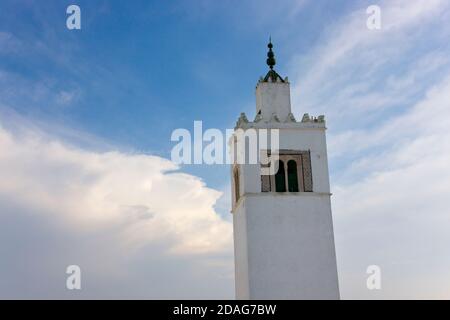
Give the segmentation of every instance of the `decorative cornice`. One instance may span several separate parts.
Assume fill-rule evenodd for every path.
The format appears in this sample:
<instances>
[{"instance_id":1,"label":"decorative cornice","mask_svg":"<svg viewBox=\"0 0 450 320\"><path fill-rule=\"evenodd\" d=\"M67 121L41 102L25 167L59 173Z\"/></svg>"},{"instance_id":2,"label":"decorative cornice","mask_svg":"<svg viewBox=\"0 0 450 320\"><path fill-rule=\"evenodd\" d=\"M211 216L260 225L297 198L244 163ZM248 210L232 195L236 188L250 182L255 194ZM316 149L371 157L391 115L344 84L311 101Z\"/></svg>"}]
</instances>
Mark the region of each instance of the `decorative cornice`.
<instances>
[{"instance_id":1,"label":"decorative cornice","mask_svg":"<svg viewBox=\"0 0 450 320\"><path fill-rule=\"evenodd\" d=\"M325 119L323 115L316 117L311 117L306 113L300 122L297 122L293 114L291 112L285 120L281 122L277 115L274 113L269 121L263 119L260 113L257 114L253 122L249 121L245 113L242 113L236 123L235 129L241 128L242 129L248 129L250 128L261 129L318 129L322 130L326 129L326 124Z\"/></svg>"}]
</instances>

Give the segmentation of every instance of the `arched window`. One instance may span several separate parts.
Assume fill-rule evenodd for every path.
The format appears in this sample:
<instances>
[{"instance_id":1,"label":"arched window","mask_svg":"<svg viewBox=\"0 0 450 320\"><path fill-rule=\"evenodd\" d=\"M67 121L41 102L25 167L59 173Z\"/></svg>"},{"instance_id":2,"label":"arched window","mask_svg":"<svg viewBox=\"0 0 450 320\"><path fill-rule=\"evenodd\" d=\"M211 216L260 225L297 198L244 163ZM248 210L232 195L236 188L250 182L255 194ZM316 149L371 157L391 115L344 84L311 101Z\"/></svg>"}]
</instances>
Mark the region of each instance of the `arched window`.
<instances>
[{"instance_id":1,"label":"arched window","mask_svg":"<svg viewBox=\"0 0 450 320\"><path fill-rule=\"evenodd\" d=\"M276 192L286 192L286 191L285 170L283 161L279 161L278 164L278 170L276 174L275 175L275 186Z\"/></svg>"},{"instance_id":2,"label":"arched window","mask_svg":"<svg viewBox=\"0 0 450 320\"><path fill-rule=\"evenodd\" d=\"M299 192L298 178L297 171L297 164L294 160L290 160L288 163L287 167L288 173L288 191L291 192Z\"/></svg>"},{"instance_id":3,"label":"arched window","mask_svg":"<svg viewBox=\"0 0 450 320\"><path fill-rule=\"evenodd\" d=\"M239 171L236 167L234 170L234 185L235 199L235 203L237 203L240 197L239 179Z\"/></svg>"}]
</instances>

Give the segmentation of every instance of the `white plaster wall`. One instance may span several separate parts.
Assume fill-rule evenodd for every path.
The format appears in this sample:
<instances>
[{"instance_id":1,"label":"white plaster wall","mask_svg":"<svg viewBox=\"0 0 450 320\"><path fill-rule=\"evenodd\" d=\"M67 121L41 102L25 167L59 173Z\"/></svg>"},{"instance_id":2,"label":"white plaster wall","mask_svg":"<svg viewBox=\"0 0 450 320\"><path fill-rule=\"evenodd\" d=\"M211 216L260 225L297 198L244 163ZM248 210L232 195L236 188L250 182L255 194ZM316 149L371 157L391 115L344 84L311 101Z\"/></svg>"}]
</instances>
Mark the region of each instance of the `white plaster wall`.
<instances>
[{"instance_id":1,"label":"white plaster wall","mask_svg":"<svg viewBox=\"0 0 450 320\"><path fill-rule=\"evenodd\" d=\"M253 193L260 192L261 190L261 182L260 173L261 175L260 165L256 165L244 164L246 165L241 165L242 169L243 183L243 192L246 193Z\"/></svg>"},{"instance_id":2,"label":"white plaster wall","mask_svg":"<svg viewBox=\"0 0 450 320\"><path fill-rule=\"evenodd\" d=\"M245 194L240 206L234 215L234 225L236 264L236 299L339 299L339 293L330 201L329 195L314 193L283 194L269 193Z\"/></svg>"},{"instance_id":3,"label":"white plaster wall","mask_svg":"<svg viewBox=\"0 0 450 320\"><path fill-rule=\"evenodd\" d=\"M277 82L259 82L256 89L256 108L257 114L261 109L261 114L263 119L267 120L271 119L273 113L276 113L280 120L283 121L287 118L288 114L291 112L290 89L289 83Z\"/></svg>"},{"instance_id":4,"label":"white plaster wall","mask_svg":"<svg viewBox=\"0 0 450 320\"><path fill-rule=\"evenodd\" d=\"M235 273L235 290L237 299L250 299L249 287L248 250L247 233L247 216L245 213L245 201L242 201L240 205L236 210L233 215L234 244Z\"/></svg>"}]
</instances>

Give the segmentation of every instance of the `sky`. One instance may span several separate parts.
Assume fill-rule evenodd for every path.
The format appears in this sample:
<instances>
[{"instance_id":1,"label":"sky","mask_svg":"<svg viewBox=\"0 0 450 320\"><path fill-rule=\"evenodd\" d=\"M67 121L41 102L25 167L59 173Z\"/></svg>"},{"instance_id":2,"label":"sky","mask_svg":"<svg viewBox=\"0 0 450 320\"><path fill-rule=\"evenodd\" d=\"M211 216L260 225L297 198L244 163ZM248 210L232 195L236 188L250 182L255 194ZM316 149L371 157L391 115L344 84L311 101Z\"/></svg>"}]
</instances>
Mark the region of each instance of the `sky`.
<instances>
[{"instance_id":1,"label":"sky","mask_svg":"<svg viewBox=\"0 0 450 320\"><path fill-rule=\"evenodd\" d=\"M273 40L278 73L290 78L293 113L298 119L305 113L326 116L333 217L341 298L348 299L450 299L450 212L449 208L450 170L450 3L445 0L337 1L188 1L59 1L1 0L0 13L0 298L129 298L234 299L234 276L229 167L225 165L177 165L170 160L172 131L180 127L193 131L194 121L202 120L204 128L232 129L241 111L251 119L255 116L255 84L268 71L265 62L269 35ZM82 290L66 290L66 266L79 265L82 271ZM66 29L66 7L76 3L81 9L81 30ZM382 290L367 290L367 266L379 265L382 276ZM375 4L381 8L381 30L371 30L366 27L368 6Z\"/></svg>"}]
</instances>

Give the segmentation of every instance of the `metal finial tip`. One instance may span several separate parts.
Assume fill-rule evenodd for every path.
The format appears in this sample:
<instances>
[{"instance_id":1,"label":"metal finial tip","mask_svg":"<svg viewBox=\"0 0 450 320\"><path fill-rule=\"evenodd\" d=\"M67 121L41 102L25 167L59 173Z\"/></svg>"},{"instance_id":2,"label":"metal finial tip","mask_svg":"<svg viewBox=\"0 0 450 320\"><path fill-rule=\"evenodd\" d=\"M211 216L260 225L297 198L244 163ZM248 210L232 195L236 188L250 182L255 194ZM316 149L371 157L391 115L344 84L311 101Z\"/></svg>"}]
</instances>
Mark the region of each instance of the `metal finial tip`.
<instances>
[{"instance_id":1,"label":"metal finial tip","mask_svg":"<svg viewBox=\"0 0 450 320\"><path fill-rule=\"evenodd\" d=\"M273 68L276 63L276 62L273 51L272 52L273 45L271 41L271 37L270 36L269 41L270 41L268 45L269 50L268 55L267 53L268 58L266 62L270 69L274 69Z\"/></svg>"}]
</instances>

